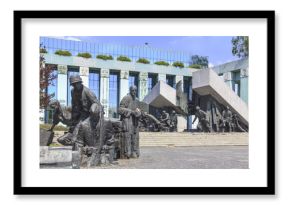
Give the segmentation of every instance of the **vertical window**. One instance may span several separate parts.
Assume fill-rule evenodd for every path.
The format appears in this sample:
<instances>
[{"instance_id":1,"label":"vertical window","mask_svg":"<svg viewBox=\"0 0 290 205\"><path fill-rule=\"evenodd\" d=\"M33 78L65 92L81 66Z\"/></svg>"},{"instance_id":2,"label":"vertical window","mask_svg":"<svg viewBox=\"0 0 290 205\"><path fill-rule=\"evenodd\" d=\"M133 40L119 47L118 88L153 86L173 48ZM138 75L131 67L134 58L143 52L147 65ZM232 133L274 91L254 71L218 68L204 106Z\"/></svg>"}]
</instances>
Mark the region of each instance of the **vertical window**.
<instances>
[{"instance_id":1,"label":"vertical window","mask_svg":"<svg viewBox=\"0 0 290 205\"><path fill-rule=\"evenodd\" d=\"M148 82L147 80L148 84L148 91L149 93L152 89L157 83L157 81L158 75L156 74L149 73L148 76Z\"/></svg>"},{"instance_id":2,"label":"vertical window","mask_svg":"<svg viewBox=\"0 0 290 205\"><path fill-rule=\"evenodd\" d=\"M191 83L192 78L190 77L184 77L184 80L183 87L184 85L183 89L184 91L187 95L188 99L191 99L191 91L192 87L191 89L192 81Z\"/></svg>"},{"instance_id":3,"label":"vertical window","mask_svg":"<svg viewBox=\"0 0 290 205\"><path fill-rule=\"evenodd\" d=\"M89 77L89 87L94 93L99 100L100 98L99 99L100 87L100 75L98 71L94 70L92 70L91 72L90 70Z\"/></svg>"},{"instance_id":4,"label":"vertical window","mask_svg":"<svg viewBox=\"0 0 290 205\"><path fill-rule=\"evenodd\" d=\"M170 75L166 75L166 83L171 86L171 87L176 88L175 77L176 76Z\"/></svg>"},{"instance_id":5,"label":"vertical window","mask_svg":"<svg viewBox=\"0 0 290 205\"><path fill-rule=\"evenodd\" d=\"M79 73L78 69L73 68L69 68L67 74L67 78L68 76L67 81L67 89L68 87L67 92L67 105L70 106L71 106L71 99L72 101L71 95L71 91L72 87L70 85L70 76L74 75L79 74Z\"/></svg>"},{"instance_id":6,"label":"vertical window","mask_svg":"<svg viewBox=\"0 0 290 205\"><path fill-rule=\"evenodd\" d=\"M110 72L109 81L109 110L108 117L111 118L118 118L118 114L119 100L119 89L118 91L119 85L119 73L115 72Z\"/></svg>"},{"instance_id":7,"label":"vertical window","mask_svg":"<svg viewBox=\"0 0 290 205\"><path fill-rule=\"evenodd\" d=\"M138 93L139 89L138 84L138 73L134 73L130 72L129 75L129 88L134 85L137 87L137 91L136 95L138 98Z\"/></svg>"}]
</instances>

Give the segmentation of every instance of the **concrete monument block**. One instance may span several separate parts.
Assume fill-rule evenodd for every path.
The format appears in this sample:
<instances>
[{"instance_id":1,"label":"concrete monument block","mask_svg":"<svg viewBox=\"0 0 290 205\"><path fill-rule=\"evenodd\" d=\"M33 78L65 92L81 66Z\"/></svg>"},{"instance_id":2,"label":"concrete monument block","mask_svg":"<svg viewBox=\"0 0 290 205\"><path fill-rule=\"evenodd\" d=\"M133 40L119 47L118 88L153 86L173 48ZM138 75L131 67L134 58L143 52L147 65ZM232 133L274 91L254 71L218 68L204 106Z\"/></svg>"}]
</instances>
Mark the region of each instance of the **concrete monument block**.
<instances>
[{"instance_id":1,"label":"concrete monument block","mask_svg":"<svg viewBox=\"0 0 290 205\"><path fill-rule=\"evenodd\" d=\"M178 115L177 118L177 132L183 132L186 128L187 130L187 120L185 116Z\"/></svg>"},{"instance_id":2,"label":"concrete monument block","mask_svg":"<svg viewBox=\"0 0 290 205\"><path fill-rule=\"evenodd\" d=\"M79 168L78 163L79 163L79 159L80 157L78 152L73 152L71 146L54 147L46 146L40 146L40 167L43 168L61 168L59 167L66 168Z\"/></svg>"},{"instance_id":3,"label":"concrete monument block","mask_svg":"<svg viewBox=\"0 0 290 205\"><path fill-rule=\"evenodd\" d=\"M202 69L198 71L193 73L192 78L192 89L200 95L204 96L205 95L210 95L220 103L224 105L225 106L229 106L232 111L236 113L237 113L241 120L244 124L248 125L248 108L246 103L237 95L232 90L212 69L208 68L209 69Z\"/></svg>"},{"instance_id":4,"label":"concrete monument block","mask_svg":"<svg viewBox=\"0 0 290 205\"><path fill-rule=\"evenodd\" d=\"M150 93L143 99L143 103L144 102L158 108L169 107L177 106L176 105L176 90L167 84L163 81L159 81L152 89Z\"/></svg>"}]
</instances>

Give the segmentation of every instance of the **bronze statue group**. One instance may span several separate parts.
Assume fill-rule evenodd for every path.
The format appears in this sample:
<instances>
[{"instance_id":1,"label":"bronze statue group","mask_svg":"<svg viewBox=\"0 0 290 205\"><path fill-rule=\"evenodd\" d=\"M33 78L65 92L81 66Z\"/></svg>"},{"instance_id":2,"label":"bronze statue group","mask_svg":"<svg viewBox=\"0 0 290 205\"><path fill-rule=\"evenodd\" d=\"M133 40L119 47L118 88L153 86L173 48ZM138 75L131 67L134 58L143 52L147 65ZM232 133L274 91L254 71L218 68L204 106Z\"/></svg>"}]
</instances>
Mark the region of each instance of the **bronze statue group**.
<instances>
[{"instance_id":1,"label":"bronze statue group","mask_svg":"<svg viewBox=\"0 0 290 205\"><path fill-rule=\"evenodd\" d=\"M246 129L242 127L242 126L239 121L239 119L236 113L233 114L228 105L226 107L225 111L224 109L221 116L217 116L218 122L217 121L218 130L221 132L234 132L232 131L239 132L246 132ZM198 131L207 132L211 132L212 130L209 121L208 113L204 112L206 111L201 110L199 106L196 106L195 110L195 117L192 123L193 125L195 122L197 118L198 120L197 129Z\"/></svg>"},{"instance_id":2,"label":"bronze statue group","mask_svg":"<svg viewBox=\"0 0 290 205\"><path fill-rule=\"evenodd\" d=\"M121 158L125 159L136 158L140 157L139 138L139 131L141 122L147 127L149 127L149 123L157 125L157 131L177 131L177 114L173 110L170 115L164 109L159 119L141 110L139 106L139 102L137 96L137 87L132 85L129 89L129 93L121 100L118 111L120 118L119 122L111 119L104 118L104 111L103 107L95 95L90 89L83 85L81 77L78 75L70 76L70 85L73 87L71 91L72 101L71 113L70 116L66 116L58 101L51 103L51 107L54 109L53 118L53 124L50 131L53 131L54 127L60 122L68 126L69 130L62 136L57 139L59 143L65 146L72 146L73 150L79 152L81 157L79 162L81 167L92 167L104 164L106 165L113 164L118 164L117 159ZM221 130L230 132L236 129L244 129L239 126L239 122L237 116L232 114L228 107L223 113L220 124ZM198 119L199 121L197 126L200 131L209 132L211 131L208 120L207 113L203 111L197 105L193 123Z\"/></svg>"},{"instance_id":3,"label":"bronze statue group","mask_svg":"<svg viewBox=\"0 0 290 205\"><path fill-rule=\"evenodd\" d=\"M92 167L103 164L116 164L118 158L137 158L140 156L139 141L139 119L141 116L141 111L138 106L138 100L136 96L137 88L136 86L130 86L130 92L121 100L118 112L121 117L121 122L113 122L112 120L104 118L104 111L103 107L92 91L82 84L82 78L78 75L70 76L70 84L73 88L71 92L72 99L71 116L66 118L58 101L51 104L54 109L53 118L53 124L50 131L53 131L54 127L60 122L61 122L69 127L69 131L56 140L61 144L67 146L72 146L74 151L79 151L81 155L80 162L80 166Z\"/></svg>"}]
</instances>

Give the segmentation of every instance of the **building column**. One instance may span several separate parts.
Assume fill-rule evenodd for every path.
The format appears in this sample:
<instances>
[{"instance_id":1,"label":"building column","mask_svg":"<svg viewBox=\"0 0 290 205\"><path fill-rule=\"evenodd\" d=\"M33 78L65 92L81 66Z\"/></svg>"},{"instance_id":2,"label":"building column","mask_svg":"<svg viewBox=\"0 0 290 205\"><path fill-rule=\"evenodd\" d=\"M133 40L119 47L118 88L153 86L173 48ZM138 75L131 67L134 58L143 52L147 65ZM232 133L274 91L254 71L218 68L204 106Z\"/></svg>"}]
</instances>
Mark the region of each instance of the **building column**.
<instances>
[{"instance_id":1,"label":"building column","mask_svg":"<svg viewBox=\"0 0 290 205\"><path fill-rule=\"evenodd\" d=\"M146 72L140 72L139 75L139 83L138 81L139 87L139 99L141 102L148 93L148 73Z\"/></svg>"},{"instance_id":2,"label":"building column","mask_svg":"<svg viewBox=\"0 0 290 205\"><path fill-rule=\"evenodd\" d=\"M232 72L227 72L223 74L223 77L225 82L231 89L232 91L233 89L233 76Z\"/></svg>"},{"instance_id":3,"label":"building column","mask_svg":"<svg viewBox=\"0 0 290 205\"><path fill-rule=\"evenodd\" d=\"M188 115L187 119L188 121L188 128L187 126L188 130L189 130L193 129L193 125L192 122L194 118L194 115ZM192 101L192 83L193 82L189 83L189 89L188 100L191 101Z\"/></svg>"},{"instance_id":4,"label":"building column","mask_svg":"<svg viewBox=\"0 0 290 205\"><path fill-rule=\"evenodd\" d=\"M240 76L240 97L244 102L248 104L248 68L244 69L241 69Z\"/></svg>"},{"instance_id":5,"label":"building column","mask_svg":"<svg viewBox=\"0 0 290 205\"><path fill-rule=\"evenodd\" d=\"M84 86L89 87L89 68L87 67L80 67L79 74L80 72L80 77L82 78L83 84Z\"/></svg>"},{"instance_id":6,"label":"building column","mask_svg":"<svg viewBox=\"0 0 290 205\"><path fill-rule=\"evenodd\" d=\"M120 73L120 92L119 92L120 94L119 99L122 100L122 98L128 94L129 92L129 81L128 83L129 79L128 81L129 77L129 71L125 71L121 70Z\"/></svg>"},{"instance_id":7,"label":"building column","mask_svg":"<svg viewBox=\"0 0 290 205\"><path fill-rule=\"evenodd\" d=\"M105 116L108 117L109 109L109 69L101 69L100 76L100 102L103 106L104 108Z\"/></svg>"},{"instance_id":8,"label":"building column","mask_svg":"<svg viewBox=\"0 0 290 205\"><path fill-rule=\"evenodd\" d=\"M181 80L181 83L180 88L182 92L184 92L183 85L183 76L176 75L175 77L175 81L176 87L177 89L177 85Z\"/></svg>"},{"instance_id":9,"label":"building column","mask_svg":"<svg viewBox=\"0 0 290 205\"><path fill-rule=\"evenodd\" d=\"M162 81L161 80L165 82L166 84L166 74L158 73L158 81Z\"/></svg>"},{"instance_id":10,"label":"building column","mask_svg":"<svg viewBox=\"0 0 290 205\"><path fill-rule=\"evenodd\" d=\"M68 84L67 73L68 69L66 65L57 65L58 74L57 78L58 82L57 83L57 99L60 103L61 105L66 106L67 104L67 98L68 92L67 94L68 87L69 85Z\"/></svg>"}]
</instances>

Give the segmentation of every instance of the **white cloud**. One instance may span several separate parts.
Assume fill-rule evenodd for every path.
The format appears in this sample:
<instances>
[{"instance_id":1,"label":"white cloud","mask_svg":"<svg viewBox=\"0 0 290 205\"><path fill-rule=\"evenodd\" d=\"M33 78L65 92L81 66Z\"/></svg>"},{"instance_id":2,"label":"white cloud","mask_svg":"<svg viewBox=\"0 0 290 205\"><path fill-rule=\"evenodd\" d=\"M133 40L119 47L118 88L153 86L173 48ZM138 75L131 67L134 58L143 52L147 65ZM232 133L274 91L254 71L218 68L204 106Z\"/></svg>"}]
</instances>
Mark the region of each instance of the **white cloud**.
<instances>
[{"instance_id":1,"label":"white cloud","mask_svg":"<svg viewBox=\"0 0 290 205\"><path fill-rule=\"evenodd\" d=\"M50 36L50 37L59 39L68 40L77 41L81 41L81 39L76 37L70 36Z\"/></svg>"}]
</instances>

